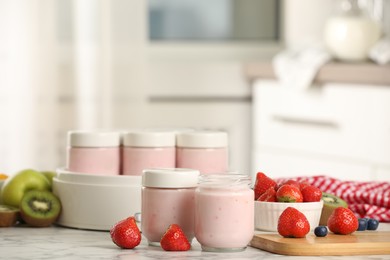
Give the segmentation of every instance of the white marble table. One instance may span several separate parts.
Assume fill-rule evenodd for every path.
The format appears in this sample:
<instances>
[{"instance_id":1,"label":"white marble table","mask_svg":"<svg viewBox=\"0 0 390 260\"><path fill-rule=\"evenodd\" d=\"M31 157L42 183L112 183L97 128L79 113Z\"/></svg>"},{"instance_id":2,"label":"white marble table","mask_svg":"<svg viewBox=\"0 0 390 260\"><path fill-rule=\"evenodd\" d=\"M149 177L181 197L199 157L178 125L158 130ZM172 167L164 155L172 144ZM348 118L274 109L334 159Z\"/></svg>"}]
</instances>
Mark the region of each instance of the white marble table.
<instances>
[{"instance_id":1,"label":"white marble table","mask_svg":"<svg viewBox=\"0 0 390 260\"><path fill-rule=\"evenodd\" d=\"M62 227L38 228L25 227L17 226L19 227L0 228L0 259L5 259L9 260L16 259L78 259L206 259L210 260L215 259L277 259L283 257L291 259L390 259L390 255L372 256L331 256L321 257L283 256L266 252L255 248L249 247L243 252L229 253L216 253L202 252L198 242L194 241L191 250L184 252L165 252L161 248L148 246L144 237L141 243L136 249L130 250L121 249L112 243L109 232L72 229ZM390 224L380 223L380 229L390 231Z\"/></svg>"}]
</instances>

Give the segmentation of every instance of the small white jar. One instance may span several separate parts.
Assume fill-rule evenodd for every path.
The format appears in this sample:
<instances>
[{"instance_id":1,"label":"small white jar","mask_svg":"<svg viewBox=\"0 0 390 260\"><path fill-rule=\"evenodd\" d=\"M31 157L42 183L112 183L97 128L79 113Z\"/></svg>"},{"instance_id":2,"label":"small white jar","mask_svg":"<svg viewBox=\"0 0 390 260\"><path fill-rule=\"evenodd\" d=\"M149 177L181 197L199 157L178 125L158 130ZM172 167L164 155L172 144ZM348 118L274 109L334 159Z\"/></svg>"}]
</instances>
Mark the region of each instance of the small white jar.
<instances>
[{"instance_id":1,"label":"small white jar","mask_svg":"<svg viewBox=\"0 0 390 260\"><path fill-rule=\"evenodd\" d=\"M107 175L120 175L120 141L121 137L119 132L101 131L69 131L68 136L67 161L66 165L67 169L74 172Z\"/></svg>"},{"instance_id":2,"label":"small white jar","mask_svg":"<svg viewBox=\"0 0 390 260\"><path fill-rule=\"evenodd\" d=\"M249 176L241 174L211 174L200 176L200 180L195 193L195 236L201 245L204 251L226 252L241 251L245 249L253 236L254 230L254 202L253 198L254 194L250 186L251 181Z\"/></svg>"},{"instance_id":3,"label":"small white jar","mask_svg":"<svg viewBox=\"0 0 390 260\"><path fill-rule=\"evenodd\" d=\"M136 175L141 176L144 169L153 168L175 168L176 155L175 146L175 132L163 131L143 130L145 131L137 131L125 133L123 136L122 167L122 175Z\"/></svg>"},{"instance_id":4,"label":"small white jar","mask_svg":"<svg viewBox=\"0 0 390 260\"><path fill-rule=\"evenodd\" d=\"M199 175L199 171L190 169L183 169L173 168L171 169L146 169L142 176L142 187L141 224L141 228L143 235L147 238L150 245L159 245L161 238L171 224L178 224L183 230L190 244L194 237L194 214L195 202L194 197Z\"/></svg>"},{"instance_id":5,"label":"small white jar","mask_svg":"<svg viewBox=\"0 0 390 260\"><path fill-rule=\"evenodd\" d=\"M379 24L366 14L366 12L358 6L357 0L344 0L340 2L342 8L340 13L329 18L324 25L324 41L327 48L336 59L349 62L364 61L369 57L369 51L380 38L381 34L381 29Z\"/></svg>"},{"instance_id":6,"label":"small white jar","mask_svg":"<svg viewBox=\"0 0 390 260\"><path fill-rule=\"evenodd\" d=\"M177 134L176 143L177 148L176 153L176 167L181 168L186 168L197 169L203 174L228 172L228 136L226 132L218 131L193 131L191 132L186 132Z\"/></svg>"}]
</instances>

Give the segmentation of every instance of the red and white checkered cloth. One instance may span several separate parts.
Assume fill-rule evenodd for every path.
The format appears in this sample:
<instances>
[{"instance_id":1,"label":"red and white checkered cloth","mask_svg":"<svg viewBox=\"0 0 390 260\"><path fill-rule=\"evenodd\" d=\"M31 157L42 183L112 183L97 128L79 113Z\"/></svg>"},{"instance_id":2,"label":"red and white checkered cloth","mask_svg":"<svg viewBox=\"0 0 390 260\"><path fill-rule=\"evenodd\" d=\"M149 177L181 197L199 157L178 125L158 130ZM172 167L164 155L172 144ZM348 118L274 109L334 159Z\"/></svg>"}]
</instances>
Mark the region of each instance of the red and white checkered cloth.
<instances>
[{"instance_id":1,"label":"red and white checkered cloth","mask_svg":"<svg viewBox=\"0 0 390 260\"><path fill-rule=\"evenodd\" d=\"M358 218L374 218L382 222L390 222L390 182L367 182L347 181L343 181L333 178L320 175L322 176L317 176L289 178L281 178L276 180L279 185L289 179L300 181L306 181L312 185L318 187L321 191L333 194L341 198L347 202L350 208Z\"/></svg>"}]
</instances>

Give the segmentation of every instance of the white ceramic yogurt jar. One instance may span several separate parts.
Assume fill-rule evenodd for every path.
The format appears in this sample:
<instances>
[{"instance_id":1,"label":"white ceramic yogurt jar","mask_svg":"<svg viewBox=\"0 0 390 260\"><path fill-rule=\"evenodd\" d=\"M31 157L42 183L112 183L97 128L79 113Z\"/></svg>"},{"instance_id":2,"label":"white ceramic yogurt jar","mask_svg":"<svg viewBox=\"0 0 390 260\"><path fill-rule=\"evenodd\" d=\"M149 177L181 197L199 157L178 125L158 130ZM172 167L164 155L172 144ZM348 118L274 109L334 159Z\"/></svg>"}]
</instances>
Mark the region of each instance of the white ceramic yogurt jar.
<instances>
[{"instance_id":1,"label":"white ceramic yogurt jar","mask_svg":"<svg viewBox=\"0 0 390 260\"><path fill-rule=\"evenodd\" d=\"M171 169L149 169L145 170L142 176L142 189L141 220L141 228L143 235L147 238L149 245L159 245L161 238L171 224L178 224L183 230L190 244L194 236L194 227L195 189L198 183L199 171L190 169L185 169L173 168Z\"/></svg>"},{"instance_id":2,"label":"white ceramic yogurt jar","mask_svg":"<svg viewBox=\"0 0 390 260\"><path fill-rule=\"evenodd\" d=\"M254 194L250 186L251 181L249 176L240 174L211 174L200 176L200 180L195 193L195 236L201 245L203 251L228 251L241 251L245 249L253 236L254 230L254 202L253 198Z\"/></svg>"},{"instance_id":3,"label":"white ceramic yogurt jar","mask_svg":"<svg viewBox=\"0 0 390 260\"><path fill-rule=\"evenodd\" d=\"M66 165L68 170L75 172L108 175L120 175L120 141L121 137L119 132L113 131L69 131L67 141L68 141L67 156L67 160Z\"/></svg>"},{"instance_id":4,"label":"white ceramic yogurt jar","mask_svg":"<svg viewBox=\"0 0 390 260\"><path fill-rule=\"evenodd\" d=\"M197 131L178 133L176 139L176 167L181 168L190 168L199 170L201 174L217 173L228 172L228 136L226 132L220 131L208 131Z\"/></svg>"},{"instance_id":5,"label":"white ceramic yogurt jar","mask_svg":"<svg viewBox=\"0 0 390 260\"><path fill-rule=\"evenodd\" d=\"M122 175L142 175L143 169L156 168L175 168L176 155L175 144L175 133L171 131L140 130L123 134L122 169Z\"/></svg>"}]
</instances>

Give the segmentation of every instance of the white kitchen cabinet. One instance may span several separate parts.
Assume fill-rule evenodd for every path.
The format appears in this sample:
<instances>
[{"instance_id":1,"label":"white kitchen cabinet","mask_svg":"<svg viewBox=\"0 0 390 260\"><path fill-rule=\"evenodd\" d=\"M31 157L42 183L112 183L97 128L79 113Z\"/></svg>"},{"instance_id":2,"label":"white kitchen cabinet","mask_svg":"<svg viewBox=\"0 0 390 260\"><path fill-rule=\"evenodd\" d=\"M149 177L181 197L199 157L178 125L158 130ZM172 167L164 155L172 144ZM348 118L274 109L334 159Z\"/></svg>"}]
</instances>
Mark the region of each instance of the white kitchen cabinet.
<instances>
[{"instance_id":1,"label":"white kitchen cabinet","mask_svg":"<svg viewBox=\"0 0 390 260\"><path fill-rule=\"evenodd\" d=\"M130 127L181 128L210 129L227 131L229 138L229 170L246 174L250 174L251 158L250 154L251 132L251 89L242 75L242 62L238 60L234 61L218 62L217 58L204 59L191 62L172 57L168 60L153 58L148 67L148 86L140 96L139 103L129 101L131 94L126 87L131 84L123 84L123 88L118 89L114 110L114 122L116 127L125 129ZM124 68L123 73L127 73Z\"/></svg>"},{"instance_id":2,"label":"white kitchen cabinet","mask_svg":"<svg viewBox=\"0 0 390 260\"><path fill-rule=\"evenodd\" d=\"M228 134L229 150L229 170L245 174L250 174L250 118L250 113L251 107L250 102L204 102L152 102L149 106L150 117L154 120L148 122L149 126L154 127L189 127L199 129L214 129L226 131ZM159 116L152 117L152 113Z\"/></svg>"},{"instance_id":3,"label":"white kitchen cabinet","mask_svg":"<svg viewBox=\"0 0 390 260\"><path fill-rule=\"evenodd\" d=\"M381 180L390 178L390 86L327 83L320 86L315 86L303 91L296 90L283 87L274 80L258 80L253 87L253 123L252 172L265 171L275 177L291 177L295 176L324 174L342 179L367 180Z\"/></svg>"}]
</instances>

